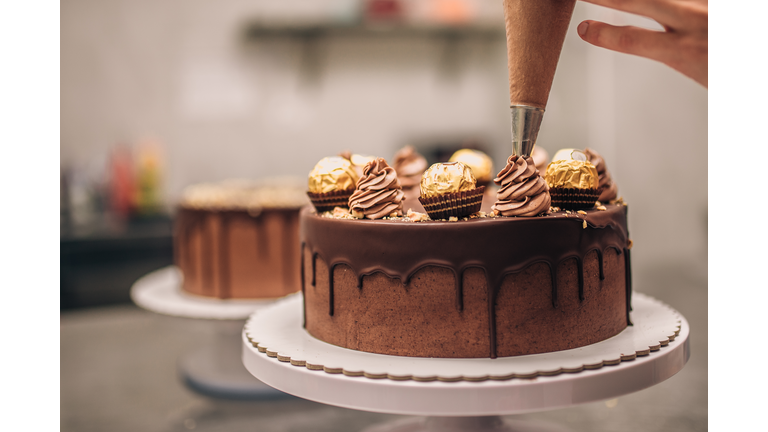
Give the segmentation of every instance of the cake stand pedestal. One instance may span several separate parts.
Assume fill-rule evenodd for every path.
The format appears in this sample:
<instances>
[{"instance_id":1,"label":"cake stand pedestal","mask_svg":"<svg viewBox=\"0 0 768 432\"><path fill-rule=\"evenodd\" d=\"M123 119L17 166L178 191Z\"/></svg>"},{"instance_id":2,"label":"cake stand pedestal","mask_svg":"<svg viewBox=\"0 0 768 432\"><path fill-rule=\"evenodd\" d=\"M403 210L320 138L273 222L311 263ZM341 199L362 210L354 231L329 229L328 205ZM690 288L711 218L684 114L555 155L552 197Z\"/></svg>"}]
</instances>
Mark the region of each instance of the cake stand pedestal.
<instances>
[{"instance_id":1,"label":"cake stand pedestal","mask_svg":"<svg viewBox=\"0 0 768 432\"><path fill-rule=\"evenodd\" d=\"M180 375L185 384L197 392L211 397L231 399L256 399L286 397L287 395L265 384L252 376L244 367L240 359L241 353L240 335L246 318L255 311L270 305L276 300L225 300L200 297L184 293L181 289L182 274L174 265L146 274L131 287L131 298L138 306L155 313L193 320L201 334L211 336L212 341L182 356L179 360L178 366ZM189 327L190 322L186 322L184 327Z\"/></svg>"},{"instance_id":2,"label":"cake stand pedestal","mask_svg":"<svg viewBox=\"0 0 768 432\"><path fill-rule=\"evenodd\" d=\"M315 339L302 328L303 313L301 297L290 298L253 313L242 331L242 360L248 371L263 382L289 394L326 404L372 412L422 416L427 418L406 419L369 428L368 432L399 431L566 431L562 426L506 421L499 416L556 409L613 398L647 388L668 379L682 369L689 357L689 326L684 317L664 303L639 293L633 293L633 325L618 335L604 341L581 348L551 353L493 359L444 359L403 357L374 354L340 348Z\"/></svg>"}]
</instances>

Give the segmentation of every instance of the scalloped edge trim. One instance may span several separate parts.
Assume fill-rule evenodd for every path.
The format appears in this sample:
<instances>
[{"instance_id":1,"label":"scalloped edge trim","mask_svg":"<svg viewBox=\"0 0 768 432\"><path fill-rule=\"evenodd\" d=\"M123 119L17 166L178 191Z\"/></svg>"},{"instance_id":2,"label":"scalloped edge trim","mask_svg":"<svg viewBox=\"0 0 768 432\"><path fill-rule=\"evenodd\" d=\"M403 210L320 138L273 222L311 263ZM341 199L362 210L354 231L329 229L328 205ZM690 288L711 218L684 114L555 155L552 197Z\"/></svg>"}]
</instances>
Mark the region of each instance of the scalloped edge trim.
<instances>
[{"instance_id":1,"label":"scalloped edge trim","mask_svg":"<svg viewBox=\"0 0 768 432\"><path fill-rule=\"evenodd\" d=\"M645 356L657 351L673 342L680 333L682 324L682 320L676 320L677 326L673 333L657 344L631 354L619 354L617 358L606 360L592 364L585 364L575 368L561 368L554 370L541 370L527 374L512 373L504 375L452 376L441 376L435 375L425 376L403 375L395 375L384 373L372 373L356 370L348 370L341 368L327 367L323 365L309 363L303 360L293 360L290 356L282 355L275 351L271 351L268 347L261 346L258 342L253 340L250 335L246 332L247 339L258 351L281 362L286 362L297 367L304 367L311 371L322 371L329 374L342 374L349 377L364 377L370 379L386 379L398 381L432 382L436 381L445 382L480 382L490 380L504 381L514 379L532 379L542 376L554 376L566 373L577 373L587 370L594 370L609 366L613 366Z\"/></svg>"}]
</instances>

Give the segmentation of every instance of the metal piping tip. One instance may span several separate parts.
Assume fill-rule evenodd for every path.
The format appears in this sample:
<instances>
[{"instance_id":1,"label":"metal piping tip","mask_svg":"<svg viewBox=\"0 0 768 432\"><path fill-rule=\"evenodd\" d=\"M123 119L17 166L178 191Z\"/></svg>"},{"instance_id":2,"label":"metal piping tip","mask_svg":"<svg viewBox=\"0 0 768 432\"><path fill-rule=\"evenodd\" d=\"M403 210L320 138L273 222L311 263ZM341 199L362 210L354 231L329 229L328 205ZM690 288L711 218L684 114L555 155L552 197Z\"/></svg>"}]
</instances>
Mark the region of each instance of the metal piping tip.
<instances>
[{"instance_id":1,"label":"metal piping tip","mask_svg":"<svg viewBox=\"0 0 768 432\"><path fill-rule=\"evenodd\" d=\"M511 105L511 131L513 154L524 157L528 157L532 154L544 113L544 109L530 106L520 105Z\"/></svg>"}]
</instances>

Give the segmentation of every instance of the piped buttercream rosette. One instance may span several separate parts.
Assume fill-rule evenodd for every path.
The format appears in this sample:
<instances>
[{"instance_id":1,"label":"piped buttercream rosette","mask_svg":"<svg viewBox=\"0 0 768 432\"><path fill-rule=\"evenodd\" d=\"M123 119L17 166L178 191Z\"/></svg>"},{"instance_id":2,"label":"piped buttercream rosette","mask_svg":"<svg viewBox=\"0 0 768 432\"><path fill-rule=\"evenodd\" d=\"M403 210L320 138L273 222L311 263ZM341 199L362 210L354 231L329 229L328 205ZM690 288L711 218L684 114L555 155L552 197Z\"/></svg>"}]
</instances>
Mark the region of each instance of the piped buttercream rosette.
<instances>
[{"instance_id":1,"label":"piped buttercream rosette","mask_svg":"<svg viewBox=\"0 0 768 432\"><path fill-rule=\"evenodd\" d=\"M401 185L407 196L410 191L415 191L415 197L419 195L418 188L423 173L427 167L427 160L421 155L411 146L405 146L396 153L394 157L393 167L396 172Z\"/></svg>"},{"instance_id":2,"label":"piped buttercream rosette","mask_svg":"<svg viewBox=\"0 0 768 432\"><path fill-rule=\"evenodd\" d=\"M549 211L551 199L548 185L540 175L534 161L530 156L525 158L513 155L508 158L505 168L500 171L494 181L500 187L497 193L497 200L492 208L494 212L503 216L536 216L540 214L545 214Z\"/></svg>"},{"instance_id":3,"label":"piped buttercream rosette","mask_svg":"<svg viewBox=\"0 0 768 432\"><path fill-rule=\"evenodd\" d=\"M403 216L402 203L404 196L397 174L393 168L389 166L383 158L375 158L364 166L362 175L358 181L356 189L348 200L350 210L353 216L359 218L378 219L388 216Z\"/></svg>"}]
</instances>

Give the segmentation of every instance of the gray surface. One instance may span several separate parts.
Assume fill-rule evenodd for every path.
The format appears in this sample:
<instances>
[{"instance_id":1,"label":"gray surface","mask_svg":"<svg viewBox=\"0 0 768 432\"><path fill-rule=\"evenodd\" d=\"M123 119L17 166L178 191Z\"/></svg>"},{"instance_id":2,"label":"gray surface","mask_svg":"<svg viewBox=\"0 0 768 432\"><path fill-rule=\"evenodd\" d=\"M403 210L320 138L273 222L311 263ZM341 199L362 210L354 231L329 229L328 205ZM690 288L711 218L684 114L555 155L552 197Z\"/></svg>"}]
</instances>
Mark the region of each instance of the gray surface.
<instances>
[{"instance_id":1,"label":"gray surface","mask_svg":"<svg viewBox=\"0 0 768 432\"><path fill-rule=\"evenodd\" d=\"M370 413L328 406L292 397L279 400L244 401L217 400L197 394L186 388L179 376L178 361L186 354L221 337L222 328L205 321L165 317L130 306L110 306L96 309L61 313L61 431L256 431L358 431L370 425L401 418L401 416ZM601 402L547 412L513 416L518 419L547 421L565 425L576 431L707 431L707 267L671 266L635 270L635 289L663 300L681 312L691 324L691 360L680 373L657 386L607 402Z\"/></svg>"}]
</instances>

